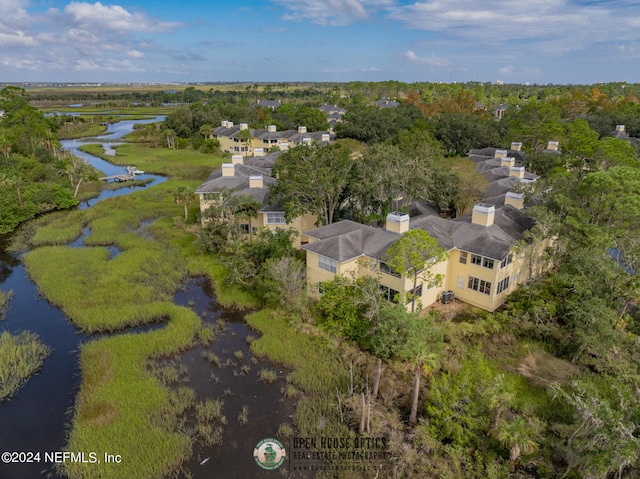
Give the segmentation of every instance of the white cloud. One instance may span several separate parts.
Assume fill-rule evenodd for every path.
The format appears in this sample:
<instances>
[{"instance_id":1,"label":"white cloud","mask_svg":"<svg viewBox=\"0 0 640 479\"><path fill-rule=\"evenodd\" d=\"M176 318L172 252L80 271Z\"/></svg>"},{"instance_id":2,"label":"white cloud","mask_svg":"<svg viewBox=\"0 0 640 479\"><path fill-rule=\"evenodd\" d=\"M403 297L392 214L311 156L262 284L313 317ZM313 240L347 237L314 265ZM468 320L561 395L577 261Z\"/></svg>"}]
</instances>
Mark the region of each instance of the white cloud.
<instances>
[{"instance_id":1,"label":"white cloud","mask_svg":"<svg viewBox=\"0 0 640 479\"><path fill-rule=\"evenodd\" d=\"M150 18L146 15L141 13L131 13L121 6L115 5L104 5L99 2L93 4L81 2L72 2L64 8L64 14L71 23L87 28L102 30L111 30L123 32L165 32L173 30L181 26L181 24L173 22L163 22L159 20Z\"/></svg>"},{"instance_id":2,"label":"white cloud","mask_svg":"<svg viewBox=\"0 0 640 479\"><path fill-rule=\"evenodd\" d=\"M393 0L273 0L274 2L287 8L292 13L285 14L281 17L286 20L308 20L314 23L323 25L342 26L347 25L356 21L367 19L371 13L376 11L382 8L391 6L396 2Z\"/></svg>"},{"instance_id":3,"label":"white cloud","mask_svg":"<svg viewBox=\"0 0 640 479\"><path fill-rule=\"evenodd\" d=\"M581 4L567 0L534 0L527 2L508 0L500 0L489 2L479 2L475 0L426 0L406 5L397 5L389 8L387 18L405 23L410 29L435 33L439 39L448 39L459 45L476 46L478 50L486 49L509 48L515 43L521 50L532 45L540 52L555 54L587 48L592 45L605 42L638 39L637 26L640 21L640 13L634 0Z\"/></svg>"},{"instance_id":4,"label":"white cloud","mask_svg":"<svg viewBox=\"0 0 640 479\"><path fill-rule=\"evenodd\" d=\"M411 62L415 63L419 63L426 64L432 66L449 66L451 62L448 59L439 57L432 55L425 57L418 56L413 50L409 50L404 54L405 58Z\"/></svg>"},{"instance_id":5,"label":"white cloud","mask_svg":"<svg viewBox=\"0 0 640 479\"><path fill-rule=\"evenodd\" d=\"M33 36L27 35L21 31L15 31L17 32L4 33L0 32L0 47L11 46L37 46L38 43Z\"/></svg>"}]
</instances>

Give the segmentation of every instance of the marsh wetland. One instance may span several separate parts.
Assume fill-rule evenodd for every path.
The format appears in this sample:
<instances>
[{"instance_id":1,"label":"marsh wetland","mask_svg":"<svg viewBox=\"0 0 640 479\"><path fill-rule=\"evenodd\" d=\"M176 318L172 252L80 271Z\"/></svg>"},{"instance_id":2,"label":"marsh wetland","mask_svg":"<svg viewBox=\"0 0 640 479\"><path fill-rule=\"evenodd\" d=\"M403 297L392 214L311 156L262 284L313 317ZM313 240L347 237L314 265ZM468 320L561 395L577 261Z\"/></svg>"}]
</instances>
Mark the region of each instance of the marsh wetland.
<instances>
[{"instance_id":1,"label":"marsh wetland","mask_svg":"<svg viewBox=\"0 0 640 479\"><path fill-rule=\"evenodd\" d=\"M243 312L220 304L209 280L217 268L196 256L190 237L175 227L182 209L170 197L176 182L159 175L145 174L146 187L135 186L103 191L99 196L81 204L79 209L47 215L32 221L19 233L29 250L11 251L8 237L2 238L0 256L0 289L14 292L1 330L16 334L29 331L51 350L38 374L31 377L10 399L0 403L0 450L5 451L68 451L118 454L123 460L117 464L69 463L62 465L41 462L0 465L2 478L51 477L157 477L164 475L199 478L215 474L224 477L260 477L251 453L258 440L292 430L294 402L284 368L253 356L250 345L260 335L247 326ZM124 121L109 126L106 136L79 141L67 139L62 145L107 175L120 174L123 169L78 149L85 143L106 143L105 152L132 130L134 123L160 121L156 119ZM221 160L210 157L212 170Z\"/></svg>"}]
</instances>

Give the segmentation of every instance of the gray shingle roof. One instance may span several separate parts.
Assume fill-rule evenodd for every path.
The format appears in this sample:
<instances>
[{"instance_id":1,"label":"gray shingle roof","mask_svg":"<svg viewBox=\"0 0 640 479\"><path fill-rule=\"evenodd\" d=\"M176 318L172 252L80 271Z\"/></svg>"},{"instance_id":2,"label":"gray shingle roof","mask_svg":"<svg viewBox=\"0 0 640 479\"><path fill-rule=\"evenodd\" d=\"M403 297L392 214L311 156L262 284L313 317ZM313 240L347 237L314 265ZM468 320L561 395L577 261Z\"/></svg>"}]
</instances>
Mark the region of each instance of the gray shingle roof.
<instances>
[{"instance_id":1,"label":"gray shingle roof","mask_svg":"<svg viewBox=\"0 0 640 479\"><path fill-rule=\"evenodd\" d=\"M318 240L301 247L304 249L343 262L364 255L375 258L381 259L389 246L399 238L399 234L382 229L360 224L349 220L345 220L308 231L304 233Z\"/></svg>"}]
</instances>

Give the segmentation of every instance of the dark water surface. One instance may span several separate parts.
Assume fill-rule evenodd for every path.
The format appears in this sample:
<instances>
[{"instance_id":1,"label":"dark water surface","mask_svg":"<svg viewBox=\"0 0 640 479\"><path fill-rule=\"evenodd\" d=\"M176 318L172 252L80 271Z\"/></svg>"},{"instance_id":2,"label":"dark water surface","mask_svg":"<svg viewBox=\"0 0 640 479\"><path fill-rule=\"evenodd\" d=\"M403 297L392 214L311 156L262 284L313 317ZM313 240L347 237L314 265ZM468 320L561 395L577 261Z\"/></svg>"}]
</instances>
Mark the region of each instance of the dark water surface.
<instances>
[{"instance_id":1,"label":"dark water surface","mask_svg":"<svg viewBox=\"0 0 640 479\"><path fill-rule=\"evenodd\" d=\"M284 399L281 393L286 372L279 366L251 358L247 336L259 336L248 328L241 313L221 308L217 303L210 283L202 278L191 278L175 296L175 303L192 308L207 322L214 324L218 319L224 320L227 329L218 335L208 349L216 354L225 365L221 367L212 366L202 357L203 347L199 345L181 354L178 361L186 366L191 380L187 385L195 390L197 400L224 399L224 412L228 421L223 434L223 446L195 447L193 460L185 465L194 479L217 478L274 477L278 472L260 470L253 461L253 447L262 439L277 436L278 426L284 422L292 423L293 402ZM0 479L59 478L52 464L44 462L44 453L59 451L64 448L75 399L81 381L78 357L80 344L98 337L78 333L62 312L40 296L35 285L26 272L19 255L7 251L8 236L0 237L0 290L14 290L6 320L0 322L0 331L18 332L33 331L52 351L39 373L28 380L10 400L0 403L0 452L40 452L42 461L24 464L0 464ZM118 140L131 131L134 124L162 120L158 118L151 120L127 120L110 125L107 133L99 138L63 141L63 148L68 149L108 175L123 174L125 169L76 150L81 144ZM123 188L115 191L104 191L100 196L80 206L87 209L101 199L131 193L135 188ZM264 384L257 378L261 368L274 369L278 374L278 380L272 384ZM164 327L163 322L126 330L129 332L142 332ZM237 418L243 406L248 406L248 425L240 425ZM69 246L84 247L84 238L91 233L89 228ZM167 179L156 175L138 175L142 179L150 177L155 185ZM112 258L121 252L113 246L109 251ZM234 354L239 349L244 357L240 362Z\"/></svg>"}]
</instances>

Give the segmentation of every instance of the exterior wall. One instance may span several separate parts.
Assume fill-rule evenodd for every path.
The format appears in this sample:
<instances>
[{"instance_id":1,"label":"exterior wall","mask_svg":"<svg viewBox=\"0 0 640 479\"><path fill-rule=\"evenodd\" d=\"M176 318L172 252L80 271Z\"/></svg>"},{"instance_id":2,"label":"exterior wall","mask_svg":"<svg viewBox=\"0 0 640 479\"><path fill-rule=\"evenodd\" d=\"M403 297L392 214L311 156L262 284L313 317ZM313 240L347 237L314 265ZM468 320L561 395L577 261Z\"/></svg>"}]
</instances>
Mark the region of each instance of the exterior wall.
<instances>
[{"instance_id":1,"label":"exterior wall","mask_svg":"<svg viewBox=\"0 0 640 479\"><path fill-rule=\"evenodd\" d=\"M550 240L530 246L528 250L517 254L512 250L512 262L502 267L500 261L494 259L493 269L471 263L471 253L467 253L467 264L460 263L461 251L457 249L450 250L447 260L433 266L432 272L443 276L442 285L429 288L427 283L419 279L417 285L423 284L422 296L416 300L425 308L440 300L442 291L447 290L454 291L455 298L485 310L492 312L502 305L507 295L530 278L530 269L532 277L544 272L545 263L533 261L549 245ZM352 274L356 277L366 274L377 275L380 284L399 292L402 295L414 288L412 278L401 278L379 271L378 261L367 257L363 258L376 263L374 268L362 268L361 257L337 265L335 274L318 267L318 254L307 251L307 281L310 293L315 297L319 297L318 283L332 280L337 275ZM468 287L470 276L491 283L490 295ZM508 277L509 281L508 286L498 294L498 284ZM411 311L411 300L405 305L407 310ZM310 237L310 243L315 240Z\"/></svg>"}]
</instances>

